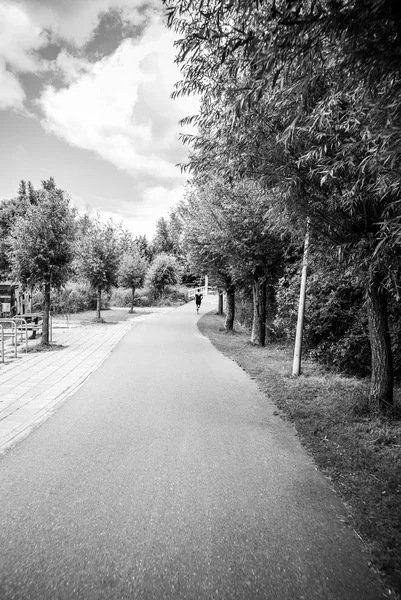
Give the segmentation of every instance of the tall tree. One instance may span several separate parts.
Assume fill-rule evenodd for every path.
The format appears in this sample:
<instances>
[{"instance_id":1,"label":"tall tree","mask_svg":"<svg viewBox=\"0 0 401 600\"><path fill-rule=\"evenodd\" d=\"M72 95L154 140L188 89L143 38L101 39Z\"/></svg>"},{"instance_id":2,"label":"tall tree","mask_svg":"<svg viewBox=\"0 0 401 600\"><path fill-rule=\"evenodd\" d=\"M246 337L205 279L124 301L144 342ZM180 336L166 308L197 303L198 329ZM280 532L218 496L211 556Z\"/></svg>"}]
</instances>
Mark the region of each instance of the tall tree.
<instances>
[{"instance_id":1,"label":"tall tree","mask_svg":"<svg viewBox=\"0 0 401 600\"><path fill-rule=\"evenodd\" d=\"M151 262L153 258L153 252L152 245L148 240L146 236L147 235L138 235L140 236L135 236L134 241L137 246L139 249L141 255L147 262Z\"/></svg>"},{"instance_id":2,"label":"tall tree","mask_svg":"<svg viewBox=\"0 0 401 600\"><path fill-rule=\"evenodd\" d=\"M213 204L214 196L200 192L196 185L191 185L187 190L185 201L179 205L179 210L184 222L183 239L183 247L188 257L191 268L201 273L208 273L226 293L226 311L224 327L226 331L232 331L234 327L235 309L235 283L229 258L221 242L221 232L216 223L218 219L217 213L218 207Z\"/></svg>"},{"instance_id":3,"label":"tall tree","mask_svg":"<svg viewBox=\"0 0 401 600\"><path fill-rule=\"evenodd\" d=\"M32 183L28 180L28 184L22 179L19 185L18 193L16 197L9 200L4 200L0 202L0 274L5 278L9 278L11 268L9 258L10 249L8 236L17 217L24 216L29 206L37 203L37 194L33 189Z\"/></svg>"},{"instance_id":4,"label":"tall tree","mask_svg":"<svg viewBox=\"0 0 401 600\"><path fill-rule=\"evenodd\" d=\"M143 286L148 265L147 261L141 256L139 249L134 247L129 251L125 252L121 257L118 272L118 283L123 287L131 290L132 294L131 299L131 304L130 313L134 313L134 301L136 288Z\"/></svg>"},{"instance_id":5,"label":"tall tree","mask_svg":"<svg viewBox=\"0 0 401 600\"><path fill-rule=\"evenodd\" d=\"M210 178L203 184L198 178L187 197L187 209L184 213L186 225L185 240L191 256L198 268L202 265L213 273L213 264L219 264L219 281L222 277L221 268L225 265L226 284L230 293L234 282L240 286L248 285L252 286L254 315L250 342L264 346L266 339L266 325L271 324L274 318L274 285L279 274L282 249L282 242L279 236L274 232L269 219L269 206L271 202L259 185L249 181L233 184L227 184L217 179ZM272 330L268 326L267 334Z\"/></svg>"},{"instance_id":6,"label":"tall tree","mask_svg":"<svg viewBox=\"0 0 401 600\"><path fill-rule=\"evenodd\" d=\"M67 281L70 276L74 250L75 218L68 196L61 190L54 188L47 190L43 188L37 192L38 205L28 205L24 215L17 217L11 229L9 238L10 250L10 260L14 279L27 287L38 287L44 290L42 344L49 344L49 319L52 288L60 289Z\"/></svg>"},{"instance_id":7,"label":"tall tree","mask_svg":"<svg viewBox=\"0 0 401 600\"><path fill-rule=\"evenodd\" d=\"M163 253L168 254L172 254L174 247L172 239L171 239L168 225L168 221L163 217L160 217L156 223L156 231L152 241L152 243L154 254L159 254Z\"/></svg>"},{"instance_id":8,"label":"tall tree","mask_svg":"<svg viewBox=\"0 0 401 600\"><path fill-rule=\"evenodd\" d=\"M79 239L78 252L78 270L88 281L93 289L96 293L96 319L101 321L101 306L102 292L110 290L110 287L117 284L119 260L120 256L119 251L119 242L115 225L111 220L103 224L97 216L90 218L86 225L86 234Z\"/></svg>"}]
</instances>

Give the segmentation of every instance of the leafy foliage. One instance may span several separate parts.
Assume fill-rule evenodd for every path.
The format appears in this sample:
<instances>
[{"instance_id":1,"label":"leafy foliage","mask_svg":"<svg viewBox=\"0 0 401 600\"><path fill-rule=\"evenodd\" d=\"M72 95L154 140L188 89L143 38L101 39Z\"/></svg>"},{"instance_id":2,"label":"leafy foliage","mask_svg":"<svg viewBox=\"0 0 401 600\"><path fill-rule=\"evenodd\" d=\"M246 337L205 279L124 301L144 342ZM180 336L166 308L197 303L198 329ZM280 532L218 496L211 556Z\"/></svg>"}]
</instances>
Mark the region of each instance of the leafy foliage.
<instances>
[{"instance_id":1,"label":"leafy foliage","mask_svg":"<svg viewBox=\"0 0 401 600\"><path fill-rule=\"evenodd\" d=\"M43 287L45 283L49 283L52 287L59 288L66 283L71 273L71 264L73 259L75 228L75 218L69 202L69 198L60 190L53 188L47 190L43 188L37 192L37 205L28 205L25 210L25 214L16 218L11 228L9 239L10 249L9 255L14 279L30 287Z\"/></svg>"},{"instance_id":2,"label":"leafy foliage","mask_svg":"<svg viewBox=\"0 0 401 600\"><path fill-rule=\"evenodd\" d=\"M112 286L117 284L120 252L120 242L116 226L111 220L106 223L102 223L98 217L91 217L86 216L81 220L80 227L81 234L77 246L77 252L76 267L79 274L87 280L97 295L97 319L101 320L101 298L102 292L110 290Z\"/></svg>"},{"instance_id":3,"label":"leafy foliage","mask_svg":"<svg viewBox=\"0 0 401 600\"><path fill-rule=\"evenodd\" d=\"M159 254L163 253L168 254L172 254L174 247L173 241L171 238L167 221L164 217L160 217L156 223L156 232L153 238L152 242L153 250L154 254Z\"/></svg>"},{"instance_id":4,"label":"leafy foliage","mask_svg":"<svg viewBox=\"0 0 401 600\"><path fill-rule=\"evenodd\" d=\"M155 257L146 275L146 284L153 289L155 295L158 299L162 294L166 286L179 284L180 278L180 273L178 261L175 257L164 253L161 253Z\"/></svg>"},{"instance_id":5,"label":"leafy foliage","mask_svg":"<svg viewBox=\"0 0 401 600\"><path fill-rule=\"evenodd\" d=\"M118 282L120 286L131 289L132 290L131 307L131 311L133 310L135 291L136 288L142 286L144 282L148 264L144 258L141 255L138 248L134 247L131 251L122 255L118 271Z\"/></svg>"},{"instance_id":6,"label":"leafy foliage","mask_svg":"<svg viewBox=\"0 0 401 600\"><path fill-rule=\"evenodd\" d=\"M16 219L25 215L29 206L37 204L37 193L34 189L30 180L27 184L24 180L21 180L17 197L7 200L3 200L0 204L0 275L6 279L10 277L11 268L10 259L10 242L9 235Z\"/></svg>"},{"instance_id":7,"label":"leafy foliage","mask_svg":"<svg viewBox=\"0 0 401 600\"><path fill-rule=\"evenodd\" d=\"M78 242L78 267L79 271L88 281L93 289L109 290L111 286L116 284L117 280L119 261L119 246L114 223L110 221L106 223L102 223L98 217L93 217L84 223L84 231Z\"/></svg>"},{"instance_id":8,"label":"leafy foliage","mask_svg":"<svg viewBox=\"0 0 401 600\"><path fill-rule=\"evenodd\" d=\"M147 263L138 250L134 250L123 254L120 261L118 272L118 282L120 286L127 288L132 288L141 287L143 284L147 268Z\"/></svg>"}]
</instances>

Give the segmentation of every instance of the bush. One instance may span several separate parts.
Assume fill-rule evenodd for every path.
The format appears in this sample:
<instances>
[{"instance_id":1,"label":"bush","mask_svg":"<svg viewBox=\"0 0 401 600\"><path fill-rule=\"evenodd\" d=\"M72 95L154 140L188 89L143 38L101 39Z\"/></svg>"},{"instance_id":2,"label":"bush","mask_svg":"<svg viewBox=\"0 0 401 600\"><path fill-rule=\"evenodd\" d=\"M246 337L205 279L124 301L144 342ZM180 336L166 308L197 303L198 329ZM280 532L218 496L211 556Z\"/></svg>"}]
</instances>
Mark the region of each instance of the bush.
<instances>
[{"instance_id":1,"label":"bush","mask_svg":"<svg viewBox=\"0 0 401 600\"><path fill-rule=\"evenodd\" d=\"M168 286L164 291L163 296L171 302L174 303L185 303L189 301L188 292L186 287L176 286L172 287Z\"/></svg>"},{"instance_id":2,"label":"bush","mask_svg":"<svg viewBox=\"0 0 401 600\"><path fill-rule=\"evenodd\" d=\"M155 300L160 300L166 288L178 284L180 280L180 271L178 262L176 257L164 253L160 253L155 257L146 275L146 284L151 291Z\"/></svg>"},{"instance_id":3,"label":"bush","mask_svg":"<svg viewBox=\"0 0 401 600\"><path fill-rule=\"evenodd\" d=\"M37 312L41 312L43 308L43 292L39 290L34 289L32 295L32 312L36 313Z\"/></svg>"},{"instance_id":4,"label":"bush","mask_svg":"<svg viewBox=\"0 0 401 600\"><path fill-rule=\"evenodd\" d=\"M142 288L141 288L136 291L136 301L134 305L139 306L147 307L155 305L153 303L154 300L152 292L150 288L146 286Z\"/></svg>"},{"instance_id":5,"label":"bush","mask_svg":"<svg viewBox=\"0 0 401 600\"><path fill-rule=\"evenodd\" d=\"M109 299L110 305L118 307L131 307L131 298L132 294L131 290L122 287L112 288ZM135 297L138 295L136 293Z\"/></svg>"},{"instance_id":6,"label":"bush","mask_svg":"<svg viewBox=\"0 0 401 600\"><path fill-rule=\"evenodd\" d=\"M96 299L93 291L88 284L81 282L69 282L65 287L60 290L54 290L52 294L51 309L53 314L75 313L87 310L96 310ZM32 297L32 312L38 312L42 311L43 305L43 293L39 290L34 290ZM109 303L105 296L102 303L104 308L107 308Z\"/></svg>"},{"instance_id":7,"label":"bush","mask_svg":"<svg viewBox=\"0 0 401 600\"><path fill-rule=\"evenodd\" d=\"M251 289L241 289L238 291L236 291L235 304L235 318L240 325L248 329L251 329L253 320L253 304L252 293Z\"/></svg>"},{"instance_id":8,"label":"bush","mask_svg":"<svg viewBox=\"0 0 401 600\"><path fill-rule=\"evenodd\" d=\"M329 271L314 267L308 277L303 346L310 356L329 368L351 375L366 376L370 374L370 344L368 334L366 311L364 303L363 289L353 271L341 271L335 268ZM275 321L275 327L282 337L293 342L295 336L299 298L300 276L300 265L291 265L279 282L277 289L277 301L278 311Z\"/></svg>"}]
</instances>

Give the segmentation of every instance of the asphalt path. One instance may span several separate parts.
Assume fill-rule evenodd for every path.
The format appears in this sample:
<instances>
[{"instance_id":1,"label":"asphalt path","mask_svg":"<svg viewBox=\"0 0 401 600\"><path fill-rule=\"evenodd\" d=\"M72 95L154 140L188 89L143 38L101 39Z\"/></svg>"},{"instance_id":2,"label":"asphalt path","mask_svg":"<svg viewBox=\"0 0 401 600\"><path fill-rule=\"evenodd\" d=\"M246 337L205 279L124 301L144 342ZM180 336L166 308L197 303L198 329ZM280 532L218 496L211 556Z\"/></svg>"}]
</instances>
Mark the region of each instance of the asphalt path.
<instances>
[{"instance_id":1,"label":"asphalt path","mask_svg":"<svg viewBox=\"0 0 401 600\"><path fill-rule=\"evenodd\" d=\"M190 599L339 600L377 600L382 597L356 537L345 521L344 508L301 447L292 427L274 413L274 405L260 393L255 383L234 363L219 353L197 329L193 302L169 313L153 315L130 331L96 372L48 420L0 459L0 600Z\"/></svg>"}]
</instances>

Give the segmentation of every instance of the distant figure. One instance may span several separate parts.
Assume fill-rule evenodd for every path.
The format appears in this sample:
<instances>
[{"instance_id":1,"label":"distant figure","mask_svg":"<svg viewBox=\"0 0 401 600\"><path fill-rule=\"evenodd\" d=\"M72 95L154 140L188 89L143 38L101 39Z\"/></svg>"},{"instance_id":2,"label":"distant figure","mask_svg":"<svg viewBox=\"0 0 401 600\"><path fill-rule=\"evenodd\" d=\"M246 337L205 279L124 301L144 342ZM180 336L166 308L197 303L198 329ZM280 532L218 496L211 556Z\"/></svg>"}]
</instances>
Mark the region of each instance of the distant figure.
<instances>
[{"instance_id":1,"label":"distant figure","mask_svg":"<svg viewBox=\"0 0 401 600\"><path fill-rule=\"evenodd\" d=\"M201 303L203 296L201 292L200 293L200 288L198 288L195 294L195 300L197 313L199 313L199 309L201 305Z\"/></svg>"}]
</instances>

